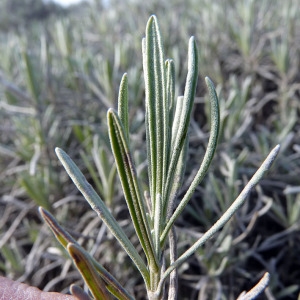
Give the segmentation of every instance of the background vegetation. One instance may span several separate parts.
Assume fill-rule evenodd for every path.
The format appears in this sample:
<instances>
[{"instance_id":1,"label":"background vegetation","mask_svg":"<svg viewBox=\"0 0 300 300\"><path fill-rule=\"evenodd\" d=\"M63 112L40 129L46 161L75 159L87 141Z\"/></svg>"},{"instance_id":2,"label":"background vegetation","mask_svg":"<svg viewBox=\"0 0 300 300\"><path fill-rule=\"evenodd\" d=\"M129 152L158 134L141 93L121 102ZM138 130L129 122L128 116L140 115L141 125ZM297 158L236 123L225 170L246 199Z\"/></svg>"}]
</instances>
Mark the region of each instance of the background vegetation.
<instances>
[{"instance_id":1,"label":"background vegetation","mask_svg":"<svg viewBox=\"0 0 300 300\"><path fill-rule=\"evenodd\" d=\"M73 158L106 202L129 236L134 233L118 181L115 177L115 168L107 141L106 108L115 107L120 79L124 72L128 72L129 88L131 133L134 140L134 156L140 177L145 178L145 133L142 129L144 104L144 89L142 73L141 42L149 15L157 14L166 47L166 56L174 59L176 65L177 95L182 95L186 71L187 39L194 34L198 45L200 77L190 133L189 159L184 188L189 185L195 168L201 161L208 140L209 116L203 77L210 76L216 85L220 97L222 129L216 155L211 169L177 224L180 252L184 249L212 225L236 196L273 146L282 144L280 155L271 171L251 195L248 201L224 229L180 269L180 299L235 299L243 289L249 289L267 270L271 275L271 284L261 299L298 299L300 284L300 99L300 3L296 0L281 1L277 0L215 0L157 1L111 0L105 7L101 1L74 7L66 11L54 5L46 6L37 1L1 1L0 74L0 274L36 286L47 291L67 291L71 283L82 283L80 276L65 253L38 216L37 206L41 205L51 210L63 226L72 234L139 299L143 299L145 294L141 280L131 263L70 181L54 154L54 147L61 147ZM47 8L47 13L35 13Z\"/></svg>"}]
</instances>

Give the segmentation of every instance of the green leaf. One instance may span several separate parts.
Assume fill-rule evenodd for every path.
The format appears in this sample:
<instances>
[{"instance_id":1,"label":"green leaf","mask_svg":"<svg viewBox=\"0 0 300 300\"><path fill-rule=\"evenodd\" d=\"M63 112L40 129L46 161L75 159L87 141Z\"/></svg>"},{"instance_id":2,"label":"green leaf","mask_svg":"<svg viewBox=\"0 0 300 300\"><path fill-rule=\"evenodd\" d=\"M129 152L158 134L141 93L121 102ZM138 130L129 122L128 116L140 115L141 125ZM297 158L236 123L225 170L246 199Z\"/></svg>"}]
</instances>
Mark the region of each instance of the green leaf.
<instances>
[{"instance_id":1,"label":"green leaf","mask_svg":"<svg viewBox=\"0 0 300 300\"><path fill-rule=\"evenodd\" d=\"M167 88L167 93L166 97L168 98L167 102L169 105L168 109L169 111L169 124L173 124L174 110L175 104L174 106L175 94L175 67L174 62L172 59L168 59L166 62L166 76L167 80L166 84Z\"/></svg>"},{"instance_id":2,"label":"green leaf","mask_svg":"<svg viewBox=\"0 0 300 300\"><path fill-rule=\"evenodd\" d=\"M165 240L170 229L185 207L192 196L197 186L203 179L209 167L213 157L216 149L219 131L219 125L220 121L219 110L218 98L215 91L213 84L210 79L206 76L206 85L207 83L210 98L211 110L211 128L210 132L211 132L209 140L207 149L202 162L199 169L188 190L170 219L167 224L161 236L161 243L164 244Z\"/></svg>"},{"instance_id":3,"label":"green leaf","mask_svg":"<svg viewBox=\"0 0 300 300\"><path fill-rule=\"evenodd\" d=\"M154 215L154 241L155 249L157 257L160 257L160 251L161 253L160 246L160 236L162 225L162 196L159 194L157 194L156 199L156 203Z\"/></svg>"},{"instance_id":4,"label":"green leaf","mask_svg":"<svg viewBox=\"0 0 300 300\"><path fill-rule=\"evenodd\" d=\"M175 269L179 267L183 263L193 254L209 239L226 224L233 215L244 203L253 187L255 187L265 174L269 170L275 159L279 151L280 147L278 144L269 154L260 167L252 177L240 194L236 199L221 217L208 231L204 233L202 237L199 239L173 263L169 267L164 273L161 279L158 289L159 291L162 287L164 282L171 272Z\"/></svg>"},{"instance_id":5,"label":"green leaf","mask_svg":"<svg viewBox=\"0 0 300 300\"><path fill-rule=\"evenodd\" d=\"M89 203L93 209L103 221L125 250L133 261L138 269L142 275L146 284L150 283L149 282L149 272L145 264L135 248L119 225L99 196L95 191L92 186L88 183L86 179L79 169L69 156L60 148L56 148L55 150L58 157L67 172L74 183L78 189Z\"/></svg>"},{"instance_id":6,"label":"green leaf","mask_svg":"<svg viewBox=\"0 0 300 300\"><path fill-rule=\"evenodd\" d=\"M170 194L168 201L168 205L166 213L166 220L167 220L171 217L174 207L174 203L176 199L178 193L182 185L184 177L185 172L187 155L188 151L188 138L186 138L185 141L184 145L180 154L178 162L175 170L173 184L172 182Z\"/></svg>"},{"instance_id":7,"label":"green leaf","mask_svg":"<svg viewBox=\"0 0 300 300\"><path fill-rule=\"evenodd\" d=\"M154 248L149 225L146 215L146 211L144 202L138 181L134 164L132 160L122 124L117 114L113 109L109 109L107 114L110 140L112 148L123 190L129 210L137 235L143 248L151 269L156 272L158 268L158 263L154 252Z\"/></svg>"},{"instance_id":8,"label":"green leaf","mask_svg":"<svg viewBox=\"0 0 300 300\"><path fill-rule=\"evenodd\" d=\"M193 37L191 37L189 42L188 59L188 72L186 82L185 91L180 112L175 113L175 115L173 123L177 130L176 131L172 129L172 148L169 150L172 151L167 177L165 184L163 196L164 202L164 211L166 211L170 194L171 187L174 179L175 172L179 157L186 139L187 134L190 122L190 118L195 96L197 80L198 78L198 57L196 45L195 41ZM180 98L178 101L182 100Z\"/></svg>"},{"instance_id":9,"label":"green leaf","mask_svg":"<svg viewBox=\"0 0 300 300\"><path fill-rule=\"evenodd\" d=\"M123 125L126 137L129 142L129 133L128 114L128 81L127 74L125 73L122 78L119 90L118 105L118 114Z\"/></svg>"},{"instance_id":10,"label":"green leaf","mask_svg":"<svg viewBox=\"0 0 300 300\"><path fill-rule=\"evenodd\" d=\"M247 292L244 292L239 296L237 300L245 300L256 299L265 289L268 285L270 280L270 274L266 272L262 278L260 280L251 290L246 293ZM298 290L298 285L297 287L294 291ZM277 295L277 299L281 298Z\"/></svg>"},{"instance_id":11,"label":"green leaf","mask_svg":"<svg viewBox=\"0 0 300 300\"><path fill-rule=\"evenodd\" d=\"M143 60L145 79L146 107L147 132L147 142L149 146L149 173L152 175L149 177L150 185L150 194L152 201L152 210L155 211L155 202L157 194L162 194L164 172L166 172L166 149L168 134L169 119L168 111L169 107L168 102L168 98L166 95L166 71L163 46L158 23L156 17L152 16L149 20L146 29L146 37L143 44L144 51L143 56Z\"/></svg>"},{"instance_id":12,"label":"green leaf","mask_svg":"<svg viewBox=\"0 0 300 300\"><path fill-rule=\"evenodd\" d=\"M84 253L78 245L71 243L67 244L67 249L77 269L79 270L95 299L107 300L112 299L110 295L107 290L104 282L98 274L91 261L90 260L89 256Z\"/></svg>"},{"instance_id":13,"label":"green leaf","mask_svg":"<svg viewBox=\"0 0 300 300\"><path fill-rule=\"evenodd\" d=\"M100 264L91 256L86 252L86 255L89 255L89 259L90 259L94 267L102 278L106 283L106 286L109 291L119 299L127 300L131 300L133 299L128 293L114 277L112 274L111 274ZM72 244L76 245L80 247L76 240L66 231L61 227L57 221L52 215L51 213L40 206L39 211L42 217L47 224L50 228L56 238L67 251L68 244ZM82 247L80 251L85 251Z\"/></svg>"}]
</instances>

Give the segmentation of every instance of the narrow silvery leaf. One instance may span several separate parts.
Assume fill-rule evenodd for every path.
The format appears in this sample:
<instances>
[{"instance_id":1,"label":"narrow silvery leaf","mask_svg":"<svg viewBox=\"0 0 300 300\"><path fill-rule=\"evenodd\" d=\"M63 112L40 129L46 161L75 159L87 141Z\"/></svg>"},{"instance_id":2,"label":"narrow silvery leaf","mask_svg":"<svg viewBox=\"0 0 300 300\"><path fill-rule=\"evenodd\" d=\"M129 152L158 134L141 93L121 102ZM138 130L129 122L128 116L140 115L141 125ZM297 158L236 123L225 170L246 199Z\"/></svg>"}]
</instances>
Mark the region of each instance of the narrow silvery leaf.
<instances>
[{"instance_id":1,"label":"narrow silvery leaf","mask_svg":"<svg viewBox=\"0 0 300 300\"><path fill-rule=\"evenodd\" d=\"M169 123L170 125L173 124L174 110L175 104L174 106L175 94L175 65L173 60L172 59L168 59L166 63L166 68L167 84L166 82L167 90L167 95L169 107Z\"/></svg>"},{"instance_id":2,"label":"narrow silvery leaf","mask_svg":"<svg viewBox=\"0 0 300 300\"><path fill-rule=\"evenodd\" d=\"M265 174L270 168L274 161L279 151L280 147L278 144L269 154L260 167L252 177L240 194L232 204L216 223L197 241L185 252L166 270L162 277L160 282L159 289L161 289L164 282L169 275L174 269L179 267L183 263L193 254L209 239L226 224L236 211L243 205L252 189L262 178Z\"/></svg>"},{"instance_id":3,"label":"narrow silvery leaf","mask_svg":"<svg viewBox=\"0 0 300 300\"><path fill-rule=\"evenodd\" d=\"M155 98L149 100L155 102L155 112L156 134L156 153L157 157L156 166L157 173L156 174L156 188L154 198L156 201L156 195L162 194L163 179L164 169L166 169L165 162L165 152L164 154L168 129L168 106L166 94L166 80L164 52L158 22L155 16L154 16L149 20L146 32L148 50L151 47L153 51L152 64L154 64L154 73L150 67L149 70L149 75L153 81L151 82L154 86L155 90Z\"/></svg>"},{"instance_id":4,"label":"narrow silvery leaf","mask_svg":"<svg viewBox=\"0 0 300 300\"><path fill-rule=\"evenodd\" d=\"M129 132L128 113L128 82L127 73L125 73L122 78L119 90L118 103L118 114L123 125L125 133L127 139L129 139Z\"/></svg>"},{"instance_id":5,"label":"narrow silvery leaf","mask_svg":"<svg viewBox=\"0 0 300 300\"><path fill-rule=\"evenodd\" d=\"M146 138L147 151L148 171L149 188L150 198L150 202L152 206L151 209L153 212L155 200L154 202L151 198L151 195L153 195L155 190L156 160L156 142L154 138L155 136L154 131L155 133L155 124L153 123L154 117L154 112L153 103L149 100L151 96L152 91L150 90L151 86L150 86L148 74L147 70L148 66L148 56L146 46L146 38L143 38L142 41L143 66L145 85L145 116ZM152 113L152 117L149 121L149 117Z\"/></svg>"},{"instance_id":6,"label":"narrow silvery leaf","mask_svg":"<svg viewBox=\"0 0 300 300\"><path fill-rule=\"evenodd\" d=\"M167 163L166 156L166 140L168 137L169 124L167 111L169 106L166 94L166 70L164 58L164 53L158 23L156 17L152 16L149 20L146 29L146 37L143 44L144 51L143 60L145 79L146 103L146 117L147 121L146 126L148 126L147 131L146 129L148 147L150 151L148 155L150 164L150 172L151 176L149 177L150 185L150 193L153 207L153 211L155 211L155 205L156 194L162 194L163 178L165 176Z\"/></svg>"},{"instance_id":7,"label":"narrow silvery leaf","mask_svg":"<svg viewBox=\"0 0 300 300\"><path fill-rule=\"evenodd\" d=\"M174 202L176 201L177 195L182 185L184 177L186 164L188 148L189 143L188 136L185 140L185 142L180 154L178 162L175 170L173 182L171 186L171 189L169 198L167 204L167 210L165 215L167 221L171 217L174 207Z\"/></svg>"},{"instance_id":8,"label":"narrow silvery leaf","mask_svg":"<svg viewBox=\"0 0 300 300\"><path fill-rule=\"evenodd\" d=\"M165 91L166 95L163 104L163 119L164 123L163 136L164 139L163 144L163 160L164 166L163 164L162 183L164 187L166 181L169 164L171 153L170 143L171 137L171 129L173 118L173 107L174 103L175 85L175 71L174 62L169 59L165 62L166 74L166 84ZM162 203L166 201L160 202Z\"/></svg>"},{"instance_id":9,"label":"narrow silvery leaf","mask_svg":"<svg viewBox=\"0 0 300 300\"><path fill-rule=\"evenodd\" d=\"M210 79L206 76L206 83L208 87L209 96L210 100L211 116L211 125L210 136L208 144L207 149L202 162L199 169L188 190L168 222L166 227L162 234L161 241L165 241L168 232L175 221L181 213L185 207L192 196L195 190L198 185L203 179L209 167L215 152L217 144L218 139L220 118L219 113L219 109L218 98L215 91L213 84Z\"/></svg>"},{"instance_id":10,"label":"narrow silvery leaf","mask_svg":"<svg viewBox=\"0 0 300 300\"><path fill-rule=\"evenodd\" d=\"M171 146L170 150L174 149L176 139L178 132L180 122L181 118L181 115L183 111L184 96L180 96L178 97L177 98L175 102L174 100L174 113L172 126L171 139Z\"/></svg>"},{"instance_id":11,"label":"narrow silvery leaf","mask_svg":"<svg viewBox=\"0 0 300 300\"><path fill-rule=\"evenodd\" d=\"M146 284L149 283L149 273L145 264L135 248L117 222L94 189L87 181L86 179L79 169L69 156L60 148L56 148L55 150L58 157L70 177L78 189L82 194L91 206L107 226L112 233L114 235L133 261L145 280Z\"/></svg>"},{"instance_id":12,"label":"narrow silvery leaf","mask_svg":"<svg viewBox=\"0 0 300 300\"><path fill-rule=\"evenodd\" d=\"M70 243L67 247L69 253L72 258L74 263L84 279L95 299L99 299L108 300L112 298L107 289L104 282L97 272L89 258L89 256L84 253L78 245Z\"/></svg>"},{"instance_id":13,"label":"narrow silvery leaf","mask_svg":"<svg viewBox=\"0 0 300 300\"><path fill-rule=\"evenodd\" d=\"M270 279L270 274L267 272L266 272L259 282L249 291L247 293L243 293L243 294L239 296L237 300L250 300L255 299L265 290L269 283Z\"/></svg>"},{"instance_id":14,"label":"narrow silvery leaf","mask_svg":"<svg viewBox=\"0 0 300 300\"><path fill-rule=\"evenodd\" d=\"M170 273L170 278L168 300L177 300L178 294L178 271L179 270L175 269ZM176 232L174 227L172 227L172 228L169 235L169 239L170 257L170 264L174 263L177 258L177 241Z\"/></svg>"},{"instance_id":15,"label":"narrow silvery leaf","mask_svg":"<svg viewBox=\"0 0 300 300\"><path fill-rule=\"evenodd\" d=\"M156 258L149 224L146 215L145 205L137 178L135 167L130 154L129 147L126 140L123 127L118 116L113 109L110 109L107 114L110 140L113 152L122 186L125 197L133 223L137 234L150 266L155 270L159 266Z\"/></svg>"},{"instance_id":16,"label":"narrow silvery leaf","mask_svg":"<svg viewBox=\"0 0 300 300\"><path fill-rule=\"evenodd\" d=\"M155 211L155 200L157 165L157 155L156 151L157 147L156 134L155 109L155 102L152 100L155 99L155 88L153 84L154 80L153 76L150 75L154 73L154 67L152 62L152 58L154 54L152 54L153 50L149 46L149 42L147 36L143 41L143 63L145 83L145 106L146 114L145 118L146 122L146 132L147 148L148 163L149 177L150 195L152 203L152 210Z\"/></svg>"},{"instance_id":17,"label":"narrow silvery leaf","mask_svg":"<svg viewBox=\"0 0 300 300\"><path fill-rule=\"evenodd\" d=\"M191 37L189 42L188 59L188 71L183 101L182 106L182 110L180 116L178 127L178 131L174 133L176 136L174 140L173 148L171 149L172 153L168 173L167 178L165 184L163 198L166 201L168 198L174 174L181 150L184 144L188 129L189 126L191 113L194 101L198 76L198 58L197 49L194 37ZM174 119L174 123L178 120ZM173 129L172 134L173 136Z\"/></svg>"},{"instance_id":18,"label":"narrow silvery leaf","mask_svg":"<svg viewBox=\"0 0 300 300\"><path fill-rule=\"evenodd\" d=\"M152 174L153 178L151 180L155 182L155 184L151 186L156 189L151 191L151 197L154 205L153 210L155 210L155 200L157 194L162 194L163 174L165 166L164 159L164 152L166 124L167 120L165 120L164 107L166 105L166 85L165 65L163 48L158 23L156 17L152 16L148 22L146 30L146 49L147 57L146 64L147 80L146 84L147 102L149 106L149 114L148 118L150 127L148 131L150 133L150 137L151 149L155 151L155 156L152 152L152 163L155 164L155 174ZM151 131L155 125L155 131L151 133Z\"/></svg>"},{"instance_id":19,"label":"narrow silvery leaf","mask_svg":"<svg viewBox=\"0 0 300 300\"><path fill-rule=\"evenodd\" d=\"M91 256L90 258L95 268L104 281L106 282L108 290L119 299L128 300L132 300L132 298L112 274L111 274L100 264ZM49 227L57 239L67 251L67 245L70 243L80 246L76 241L67 231L63 229L57 221L52 215L52 214L45 209L40 206L39 211L42 217ZM86 251L82 248L81 249L82 251Z\"/></svg>"},{"instance_id":20,"label":"narrow silvery leaf","mask_svg":"<svg viewBox=\"0 0 300 300\"><path fill-rule=\"evenodd\" d=\"M162 206L161 201L162 203L161 195L159 194L157 194L156 199L156 203L154 217L154 242L156 254L157 257L160 257L160 237L162 225Z\"/></svg>"}]
</instances>

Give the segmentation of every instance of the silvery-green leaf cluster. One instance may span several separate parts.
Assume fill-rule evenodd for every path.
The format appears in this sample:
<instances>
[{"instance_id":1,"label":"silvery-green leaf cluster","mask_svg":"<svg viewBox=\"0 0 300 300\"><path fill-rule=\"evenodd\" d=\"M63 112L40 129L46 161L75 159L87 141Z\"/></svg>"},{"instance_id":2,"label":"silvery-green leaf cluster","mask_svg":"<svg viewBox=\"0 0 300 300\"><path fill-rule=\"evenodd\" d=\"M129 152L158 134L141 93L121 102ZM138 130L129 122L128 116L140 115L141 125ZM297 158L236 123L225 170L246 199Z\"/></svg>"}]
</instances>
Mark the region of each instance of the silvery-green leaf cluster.
<instances>
[{"instance_id":1,"label":"silvery-green leaf cluster","mask_svg":"<svg viewBox=\"0 0 300 300\"><path fill-rule=\"evenodd\" d=\"M181 255L177 258L176 231L174 225L191 198L196 188L200 184L207 172L213 158L217 145L220 119L218 98L212 81L206 76L205 80L210 100L210 135L206 151L194 178L184 195L179 197L179 192L184 180L188 143L188 134L198 79L198 54L195 39L191 37L188 44L188 72L183 96L175 96L175 66L173 60L165 58L162 38L156 17L151 15L146 28L146 35L142 42L144 79L145 79L145 120L148 167L148 190L144 191L137 175L135 164L131 153L128 110L128 74L124 74L120 85L117 111L111 108L107 113L107 119L110 142L126 202L143 254L139 253L105 204L69 156L61 149L56 148L56 154L74 183L127 253L139 271L144 281L149 299L162 299L167 293L170 300L177 298L177 268L181 265L210 238L223 227L237 210L245 202L250 191L270 168L279 150L279 145L273 149L240 194L215 224ZM41 213L58 239L68 251L88 285L95 299L110 299L113 295L119 299L134 299L122 287L113 276L86 253L84 249L58 225L50 214L42 209ZM248 293L241 294L240 299L253 299L267 287L269 277L266 274L256 287ZM166 249L169 249L169 258L165 257ZM169 280L169 291L165 288Z\"/></svg>"}]
</instances>

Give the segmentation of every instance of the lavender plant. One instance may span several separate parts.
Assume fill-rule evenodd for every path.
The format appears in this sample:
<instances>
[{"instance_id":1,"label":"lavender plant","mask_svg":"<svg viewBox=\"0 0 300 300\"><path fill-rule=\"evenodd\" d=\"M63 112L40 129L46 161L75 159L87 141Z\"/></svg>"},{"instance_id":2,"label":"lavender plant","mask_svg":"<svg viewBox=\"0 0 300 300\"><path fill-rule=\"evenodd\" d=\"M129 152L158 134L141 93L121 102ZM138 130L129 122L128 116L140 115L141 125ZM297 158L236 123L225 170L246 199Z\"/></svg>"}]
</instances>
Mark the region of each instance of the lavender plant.
<instances>
[{"instance_id":1,"label":"lavender plant","mask_svg":"<svg viewBox=\"0 0 300 300\"><path fill-rule=\"evenodd\" d=\"M188 52L188 72L183 96L175 98L175 69L173 60L165 59L161 34L156 17L151 15L146 28L146 35L142 42L146 100L145 122L147 147L149 189L144 192L133 161L131 152L128 113L128 84L127 73L123 76L120 86L117 111L111 108L107 113L107 121L111 147L127 205L138 239L144 254L142 256L136 249L105 204L72 160L62 149L56 148L56 154L74 183L127 253L142 276L149 300L162 299L167 295L170 300L177 298L177 269L209 239L220 230L246 200L251 190L270 168L279 150L279 144L272 150L237 198L212 227L188 249L178 257L177 252L176 234L174 224L190 200L196 188L200 184L208 170L216 149L220 122L218 98L212 81L207 77L205 78L210 100L210 136L205 154L193 181L183 196L179 198L179 191L183 182L187 156L188 133L198 77L198 60L196 43L192 36L189 41ZM134 299L111 274L81 247L57 222L49 212L40 207L40 212L60 243L66 248L89 288L94 299L130 299ZM270 280L267 273L251 291L242 293L238 299L253 299L264 290ZM85 299L75 287L71 289L80 298ZM168 248L169 260L165 257Z\"/></svg>"}]
</instances>

